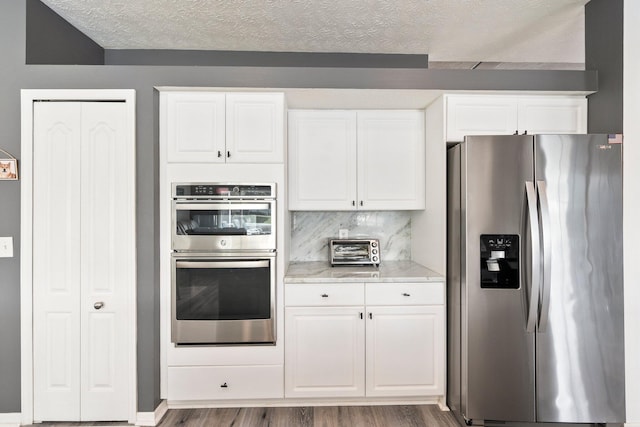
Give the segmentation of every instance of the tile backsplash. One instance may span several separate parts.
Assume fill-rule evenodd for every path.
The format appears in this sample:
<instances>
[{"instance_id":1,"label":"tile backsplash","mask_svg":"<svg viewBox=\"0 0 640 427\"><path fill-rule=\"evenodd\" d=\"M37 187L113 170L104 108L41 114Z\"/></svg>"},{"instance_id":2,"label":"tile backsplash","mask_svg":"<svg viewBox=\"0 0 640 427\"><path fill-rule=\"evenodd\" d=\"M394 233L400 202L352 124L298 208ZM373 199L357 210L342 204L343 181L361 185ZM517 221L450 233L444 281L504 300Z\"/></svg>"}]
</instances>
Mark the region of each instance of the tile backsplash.
<instances>
[{"instance_id":1,"label":"tile backsplash","mask_svg":"<svg viewBox=\"0 0 640 427\"><path fill-rule=\"evenodd\" d=\"M382 261L389 260L411 260L411 213L401 211L315 212L292 211L292 231L290 253L290 261L329 261L328 238L337 238L340 229L349 229L349 238L376 238L380 240Z\"/></svg>"}]
</instances>

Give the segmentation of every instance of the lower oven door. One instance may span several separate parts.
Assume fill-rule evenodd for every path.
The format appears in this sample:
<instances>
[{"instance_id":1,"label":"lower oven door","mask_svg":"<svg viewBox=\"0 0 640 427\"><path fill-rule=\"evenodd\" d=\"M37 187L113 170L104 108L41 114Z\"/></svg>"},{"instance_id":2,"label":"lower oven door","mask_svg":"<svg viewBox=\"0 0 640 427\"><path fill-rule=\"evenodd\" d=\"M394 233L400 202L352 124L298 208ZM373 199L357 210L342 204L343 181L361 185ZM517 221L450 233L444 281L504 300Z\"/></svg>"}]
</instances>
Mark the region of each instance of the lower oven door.
<instances>
[{"instance_id":1,"label":"lower oven door","mask_svg":"<svg viewBox=\"0 0 640 427\"><path fill-rule=\"evenodd\" d=\"M215 256L211 254L172 254L172 334L172 342L176 344L275 344L275 252L269 253Z\"/></svg>"}]
</instances>

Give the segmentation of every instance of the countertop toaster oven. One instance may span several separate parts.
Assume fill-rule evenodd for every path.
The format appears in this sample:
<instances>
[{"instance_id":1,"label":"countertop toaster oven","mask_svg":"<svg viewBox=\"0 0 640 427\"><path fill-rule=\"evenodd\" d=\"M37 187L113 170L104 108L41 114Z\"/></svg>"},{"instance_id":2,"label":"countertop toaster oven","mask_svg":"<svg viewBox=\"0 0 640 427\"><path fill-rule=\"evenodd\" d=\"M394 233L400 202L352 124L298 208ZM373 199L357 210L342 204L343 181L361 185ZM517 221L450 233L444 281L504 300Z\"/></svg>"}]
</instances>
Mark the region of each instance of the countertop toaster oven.
<instances>
[{"instance_id":1,"label":"countertop toaster oven","mask_svg":"<svg viewBox=\"0 0 640 427\"><path fill-rule=\"evenodd\" d=\"M378 266L380 263L380 245L378 239L330 239L329 244L331 266L348 265L371 265Z\"/></svg>"}]
</instances>

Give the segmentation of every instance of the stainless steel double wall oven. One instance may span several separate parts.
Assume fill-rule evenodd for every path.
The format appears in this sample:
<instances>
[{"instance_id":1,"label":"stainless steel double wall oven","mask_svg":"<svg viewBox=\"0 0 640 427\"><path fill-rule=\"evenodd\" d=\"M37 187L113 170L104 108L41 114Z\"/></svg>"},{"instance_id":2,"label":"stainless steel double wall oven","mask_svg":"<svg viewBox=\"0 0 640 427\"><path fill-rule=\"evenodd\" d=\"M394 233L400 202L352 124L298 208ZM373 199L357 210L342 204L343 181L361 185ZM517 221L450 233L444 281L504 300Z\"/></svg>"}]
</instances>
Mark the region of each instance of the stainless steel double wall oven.
<instances>
[{"instance_id":1,"label":"stainless steel double wall oven","mask_svg":"<svg viewBox=\"0 0 640 427\"><path fill-rule=\"evenodd\" d=\"M174 344L275 344L276 230L276 184L173 183L172 188L172 258L171 337Z\"/></svg>"}]
</instances>

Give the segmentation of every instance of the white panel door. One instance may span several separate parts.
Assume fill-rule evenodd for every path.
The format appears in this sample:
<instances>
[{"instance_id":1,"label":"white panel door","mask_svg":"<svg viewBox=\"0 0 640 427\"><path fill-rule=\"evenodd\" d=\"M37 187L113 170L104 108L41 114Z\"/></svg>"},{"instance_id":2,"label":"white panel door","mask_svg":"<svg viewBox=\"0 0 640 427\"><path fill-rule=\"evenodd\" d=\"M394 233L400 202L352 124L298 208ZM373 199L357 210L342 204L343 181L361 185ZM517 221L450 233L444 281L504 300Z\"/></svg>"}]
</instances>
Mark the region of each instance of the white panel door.
<instances>
[{"instance_id":1,"label":"white panel door","mask_svg":"<svg viewBox=\"0 0 640 427\"><path fill-rule=\"evenodd\" d=\"M167 161L172 162L210 162L224 163L226 155L225 150L225 94L209 92L169 92L161 100L166 102L167 114Z\"/></svg>"},{"instance_id":2,"label":"white panel door","mask_svg":"<svg viewBox=\"0 0 640 427\"><path fill-rule=\"evenodd\" d=\"M357 116L357 135L358 209L373 210L416 210L425 208L425 148L424 111L358 111Z\"/></svg>"},{"instance_id":3,"label":"white panel door","mask_svg":"<svg viewBox=\"0 0 640 427\"><path fill-rule=\"evenodd\" d=\"M227 93L226 98L226 150L227 162L240 163L281 163L284 159L284 93Z\"/></svg>"},{"instance_id":4,"label":"white panel door","mask_svg":"<svg viewBox=\"0 0 640 427\"><path fill-rule=\"evenodd\" d=\"M34 107L34 160L33 259L34 281L33 289L34 325L34 420L90 421L95 420L127 420L129 415L128 358L130 347L126 331L130 324L127 319L127 290L134 286L131 280L135 257L129 244L134 236L133 197L135 183L133 173L133 149L125 133L127 127L126 104L122 102L35 102Z\"/></svg>"},{"instance_id":5,"label":"white panel door","mask_svg":"<svg viewBox=\"0 0 640 427\"><path fill-rule=\"evenodd\" d=\"M514 134L518 129L518 101L516 96L453 95L447 95L446 100L446 121L446 141L453 142L462 141L466 135L507 135Z\"/></svg>"},{"instance_id":6,"label":"white panel door","mask_svg":"<svg viewBox=\"0 0 640 427\"><path fill-rule=\"evenodd\" d=\"M588 103L586 98L570 97L554 97L532 96L530 97L519 97L518 120L518 127L521 134L525 131L529 134L554 134L561 133L566 134L587 133L587 117Z\"/></svg>"},{"instance_id":7,"label":"white panel door","mask_svg":"<svg viewBox=\"0 0 640 427\"><path fill-rule=\"evenodd\" d=\"M80 411L80 269L80 180L80 152L81 140L79 104L44 102L36 102L34 106L33 197L33 309L34 397L34 420L79 421Z\"/></svg>"},{"instance_id":8,"label":"white panel door","mask_svg":"<svg viewBox=\"0 0 640 427\"><path fill-rule=\"evenodd\" d=\"M364 396L364 352L365 326L362 307L310 307L306 308L285 308L285 397L329 397Z\"/></svg>"},{"instance_id":9,"label":"white panel door","mask_svg":"<svg viewBox=\"0 0 640 427\"><path fill-rule=\"evenodd\" d=\"M128 416L128 343L125 331L132 326L127 321L127 292L134 284L130 281L135 258L130 246L120 243L128 241L135 233L133 212L134 202L131 189L135 186L133 162L132 148L125 134L127 120L125 103L83 103L82 109L81 186L81 234L80 245L82 249L80 269L82 286L80 311L81 315L81 417L82 421L105 420L126 420Z\"/></svg>"},{"instance_id":10,"label":"white panel door","mask_svg":"<svg viewBox=\"0 0 640 427\"><path fill-rule=\"evenodd\" d=\"M356 112L337 110L310 110L306 111L289 111L289 210L354 210L356 203Z\"/></svg>"},{"instance_id":11,"label":"white panel door","mask_svg":"<svg viewBox=\"0 0 640 427\"><path fill-rule=\"evenodd\" d=\"M366 368L366 396L438 396L444 393L444 365L444 306L397 306L395 307L367 307Z\"/></svg>"}]
</instances>

